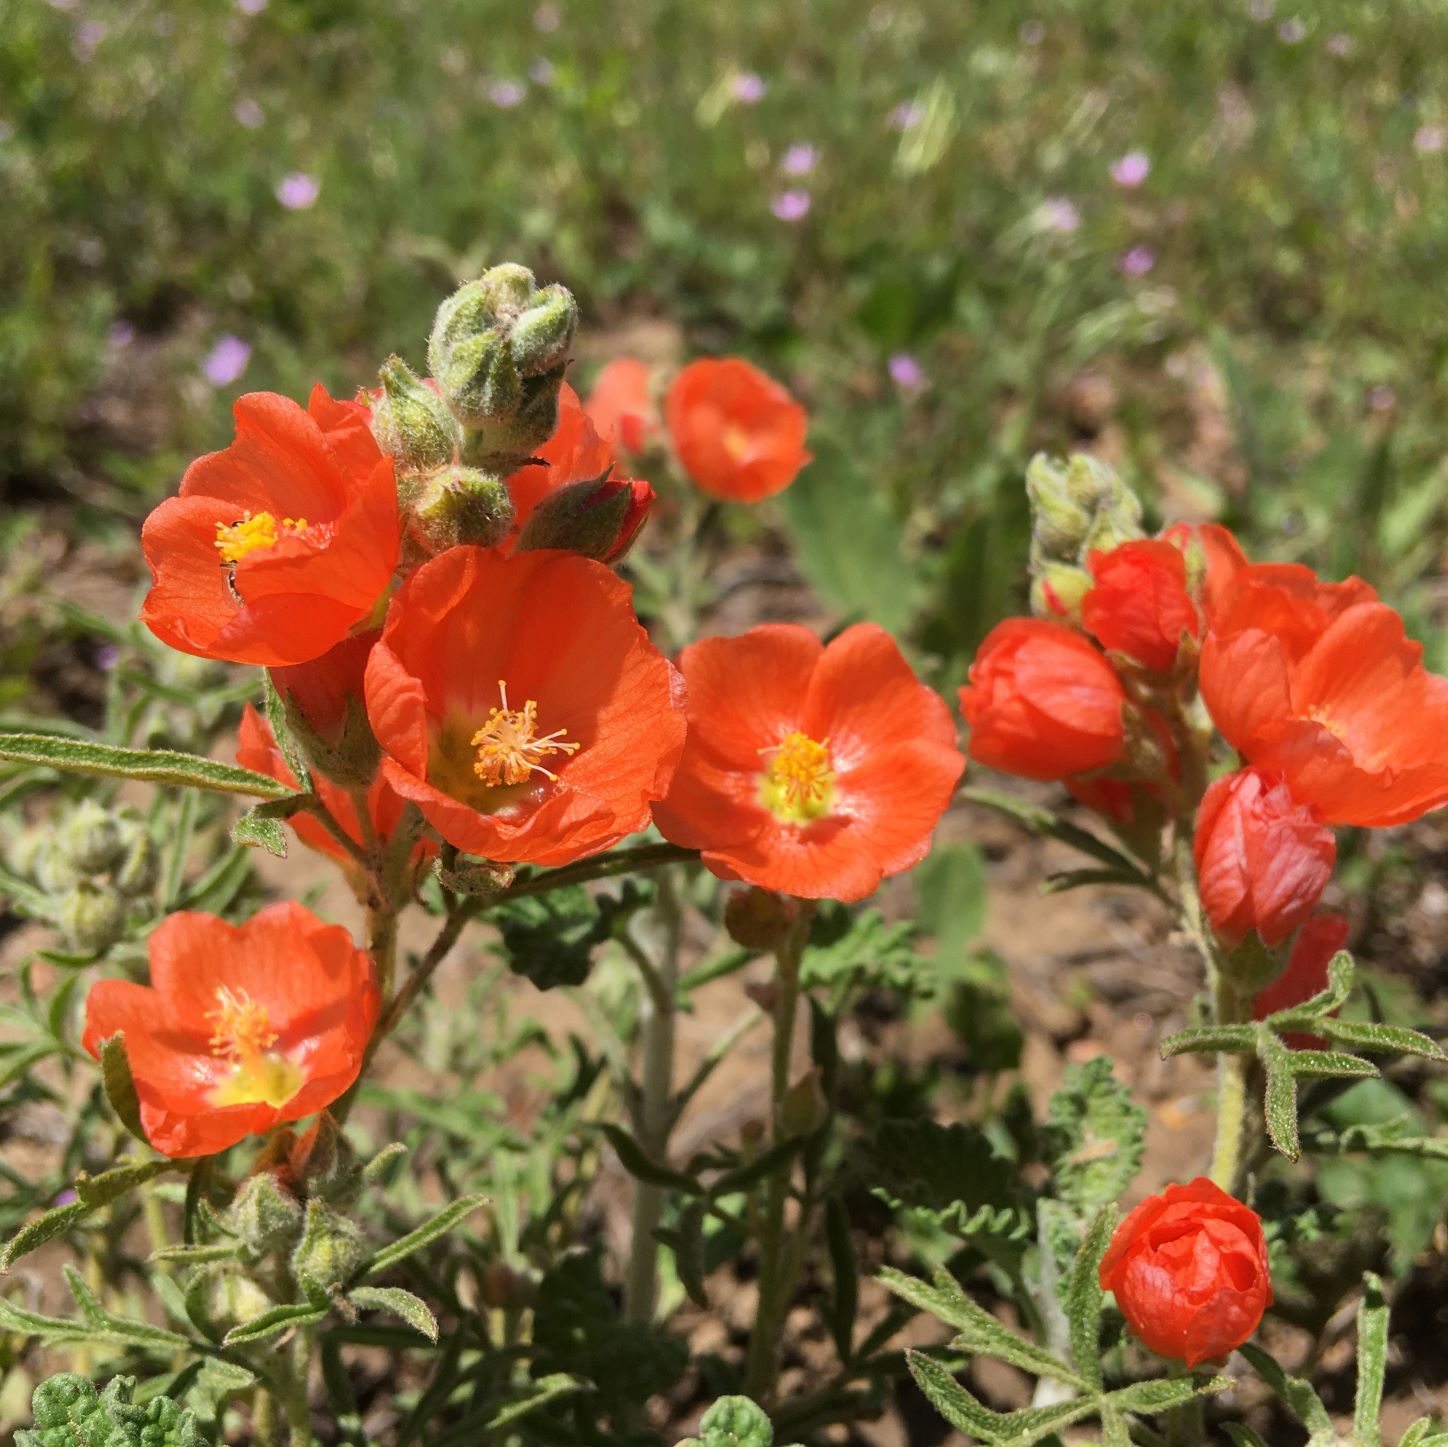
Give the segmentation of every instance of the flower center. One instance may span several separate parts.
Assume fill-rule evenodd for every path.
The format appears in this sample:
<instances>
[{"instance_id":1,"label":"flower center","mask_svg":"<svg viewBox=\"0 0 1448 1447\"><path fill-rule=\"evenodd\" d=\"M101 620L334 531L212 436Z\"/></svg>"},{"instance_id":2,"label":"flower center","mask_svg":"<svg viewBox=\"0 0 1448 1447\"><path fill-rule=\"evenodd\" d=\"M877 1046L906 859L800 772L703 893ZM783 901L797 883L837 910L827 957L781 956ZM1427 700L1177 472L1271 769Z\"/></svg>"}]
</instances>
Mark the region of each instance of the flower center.
<instances>
[{"instance_id":1,"label":"flower center","mask_svg":"<svg viewBox=\"0 0 1448 1447\"><path fill-rule=\"evenodd\" d=\"M746 429L736 424L730 424L725 427L722 440L724 449L731 460L737 464L742 463L750 452L752 443L751 435Z\"/></svg>"},{"instance_id":2,"label":"flower center","mask_svg":"<svg viewBox=\"0 0 1448 1447\"><path fill-rule=\"evenodd\" d=\"M834 775L827 740L817 741L798 731L789 733L777 746L760 750L761 754L773 754L761 781L761 801L780 821L797 823L818 819L828 812L833 797Z\"/></svg>"},{"instance_id":3,"label":"flower center","mask_svg":"<svg viewBox=\"0 0 1448 1447\"><path fill-rule=\"evenodd\" d=\"M473 767L476 776L491 787L524 783L534 771L554 780L558 777L539 761L553 754L572 755L581 747L578 743L563 741L565 728L540 736L537 731L536 700L527 700L522 710L512 710L508 704L505 681L499 680L501 707L492 708L486 721L470 740L478 752Z\"/></svg>"},{"instance_id":4,"label":"flower center","mask_svg":"<svg viewBox=\"0 0 1448 1447\"><path fill-rule=\"evenodd\" d=\"M229 524L217 523L215 544L223 566L233 566L255 552L270 549L285 535L305 532L308 526L306 518L284 518L279 522L272 513L264 511L254 515L248 510L243 517Z\"/></svg>"},{"instance_id":5,"label":"flower center","mask_svg":"<svg viewBox=\"0 0 1448 1447\"><path fill-rule=\"evenodd\" d=\"M278 1038L270 1023L267 1009L242 991L223 986L217 989L217 1006L205 1016L214 1029L209 1044L212 1055L231 1063L228 1076L218 1081L209 1094L213 1105L222 1106L264 1103L278 1109L292 1099L305 1081L301 1070L293 1061L270 1050Z\"/></svg>"}]
</instances>

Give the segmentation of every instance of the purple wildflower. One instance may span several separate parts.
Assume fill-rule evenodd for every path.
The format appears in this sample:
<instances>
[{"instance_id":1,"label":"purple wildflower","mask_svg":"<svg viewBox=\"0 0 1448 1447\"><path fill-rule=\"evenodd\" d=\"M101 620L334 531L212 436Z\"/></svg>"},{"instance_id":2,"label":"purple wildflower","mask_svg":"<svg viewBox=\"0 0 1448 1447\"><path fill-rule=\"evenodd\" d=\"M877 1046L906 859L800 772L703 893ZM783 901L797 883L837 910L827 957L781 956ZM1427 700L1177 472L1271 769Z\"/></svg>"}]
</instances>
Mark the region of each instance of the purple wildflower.
<instances>
[{"instance_id":1,"label":"purple wildflower","mask_svg":"<svg viewBox=\"0 0 1448 1447\"><path fill-rule=\"evenodd\" d=\"M742 104L752 105L759 102L767 92L767 84L756 71L735 72L731 80L730 88L733 99Z\"/></svg>"},{"instance_id":2,"label":"purple wildflower","mask_svg":"<svg viewBox=\"0 0 1448 1447\"><path fill-rule=\"evenodd\" d=\"M232 110L233 118L245 128L251 130L257 129L263 124L265 117L261 107L252 97L243 97L236 102Z\"/></svg>"},{"instance_id":3,"label":"purple wildflower","mask_svg":"<svg viewBox=\"0 0 1448 1447\"><path fill-rule=\"evenodd\" d=\"M1413 145L1415 150L1422 154L1433 154L1443 150L1448 143L1448 129L1438 125L1425 125L1418 128L1413 137Z\"/></svg>"},{"instance_id":4,"label":"purple wildflower","mask_svg":"<svg viewBox=\"0 0 1448 1447\"><path fill-rule=\"evenodd\" d=\"M1271 20L1275 10L1274 0L1251 0L1248 9L1249 16L1259 23L1265 23Z\"/></svg>"},{"instance_id":5,"label":"purple wildflower","mask_svg":"<svg viewBox=\"0 0 1448 1447\"><path fill-rule=\"evenodd\" d=\"M1338 31L1332 34L1325 43L1326 50L1336 57L1343 58L1350 56L1354 48L1354 41L1347 33Z\"/></svg>"},{"instance_id":6,"label":"purple wildflower","mask_svg":"<svg viewBox=\"0 0 1448 1447\"><path fill-rule=\"evenodd\" d=\"M533 22L535 29L541 33L551 33L557 30L561 22L561 14L558 6L550 0L546 0L534 11Z\"/></svg>"},{"instance_id":7,"label":"purple wildflower","mask_svg":"<svg viewBox=\"0 0 1448 1447\"><path fill-rule=\"evenodd\" d=\"M247 368L252 352L251 344L231 334L224 334L203 361L202 371L207 380L215 387L226 387L236 381Z\"/></svg>"},{"instance_id":8,"label":"purple wildflower","mask_svg":"<svg viewBox=\"0 0 1448 1447\"><path fill-rule=\"evenodd\" d=\"M1285 44L1294 45L1301 42L1307 36L1308 28L1304 21L1296 17L1291 17L1280 24L1277 31L1280 40Z\"/></svg>"},{"instance_id":9,"label":"purple wildflower","mask_svg":"<svg viewBox=\"0 0 1448 1447\"><path fill-rule=\"evenodd\" d=\"M115 667L119 659L120 651L116 644L102 644L97 648L95 656L95 664L99 670L107 672Z\"/></svg>"},{"instance_id":10,"label":"purple wildflower","mask_svg":"<svg viewBox=\"0 0 1448 1447\"><path fill-rule=\"evenodd\" d=\"M924 370L916 358L909 353L897 352L889 357L887 365L890 376L897 386L906 391L916 391L925 385L926 377Z\"/></svg>"},{"instance_id":11,"label":"purple wildflower","mask_svg":"<svg viewBox=\"0 0 1448 1447\"><path fill-rule=\"evenodd\" d=\"M775 217L779 220L792 223L803 219L811 209L812 199L809 191L799 188L791 188L775 195L771 201L770 208Z\"/></svg>"},{"instance_id":12,"label":"purple wildflower","mask_svg":"<svg viewBox=\"0 0 1448 1447\"><path fill-rule=\"evenodd\" d=\"M1142 185L1150 174L1151 164L1149 157L1144 151L1137 149L1126 153L1112 163L1109 169L1112 179L1120 186L1127 189L1134 189Z\"/></svg>"},{"instance_id":13,"label":"purple wildflower","mask_svg":"<svg viewBox=\"0 0 1448 1447\"><path fill-rule=\"evenodd\" d=\"M808 175L815 169L818 157L815 147L808 143L800 142L790 145L785 151L781 160L781 170L787 175L797 177Z\"/></svg>"},{"instance_id":14,"label":"purple wildflower","mask_svg":"<svg viewBox=\"0 0 1448 1447\"><path fill-rule=\"evenodd\" d=\"M1081 219L1078 209L1069 198L1058 196L1051 196L1042 201L1036 212L1037 223L1042 229L1070 235L1079 229Z\"/></svg>"},{"instance_id":15,"label":"purple wildflower","mask_svg":"<svg viewBox=\"0 0 1448 1447\"><path fill-rule=\"evenodd\" d=\"M1118 259L1118 268L1123 275L1130 278L1141 278L1152 270L1156 261L1156 253L1148 246L1139 244L1132 247Z\"/></svg>"},{"instance_id":16,"label":"purple wildflower","mask_svg":"<svg viewBox=\"0 0 1448 1447\"><path fill-rule=\"evenodd\" d=\"M887 123L891 129L898 131L907 131L918 125L924 119L924 108L917 101L911 100L899 104L888 114Z\"/></svg>"},{"instance_id":17,"label":"purple wildflower","mask_svg":"<svg viewBox=\"0 0 1448 1447\"><path fill-rule=\"evenodd\" d=\"M1396 403L1396 394L1393 388L1385 384L1377 384L1370 389L1368 396L1369 405L1375 411L1380 412L1390 410Z\"/></svg>"},{"instance_id":18,"label":"purple wildflower","mask_svg":"<svg viewBox=\"0 0 1448 1447\"><path fill-rule=\"evenodd\" d=\"M267 8L268 0L235 0L237 8L250 17L261 13Z\"/></svg>"},{"instance_id":19,"label":"purple wildflower","mask_svg":"<svg viewBox=\"0 0 1448 1447\"><path fill-rule=\"evenodd\" d=\"M122 319L113 323L108 331L108 345L115 350L119 350L129 346L135 339L135 328L130 322Z\"/></svg>"},{"instance_id":20,"label":"purple wildflower","mask_svg":"<svg viewBox=\"0 0 1448 1447\"><path fill-rule=\"evenodd\" d=\"M1022 23L1019 32L1020 38L1025 45L1033 47L1039 45L1043 42L1046 33L1044 24L1038 20L1032 19Z\"/></svg>"},{"instance_id":21,"label":"purple wildflower","mask_svg":"<svg viewBox=\"0 0 1448 1447\"><path fill-rule=\"evenodd\" d=\"M555 68L552 62L545 57L539 57L529 66L528 73L529 78L537 85L541 87L546 87L552 85L555 75Z\"/></svg>"},{"instance_id":22,"label":"purple wildflower","mask_svg":"<svg viewBox=\"0 0 1448 1447\"><path fill-rule=\"evenodd\" d=\"M75 1203L79 1199L76 1190L72 1188L67 1188L56 1194L51 1203L52 1207L60 1207Z\"/></svg>"},{"instance_id":23,"label":"purple wildflower","mask_svg":"<svg viewBox=\"0 0 1448 1447\"><path fill-rule=\"evenodd\" d=\"M511 109L521 104L526 97L526 86L517 79L506 78L491 82L487 89L487 95L492 104L501 109Z\"/></svg>"},{"instance_id":24,"label":"purple wildflower","mask_svg":"<svg viewBox=\"0 0 1448 1447\"><path fill-rule=\"evenodd\" d=\"M303 172L292 172L282 178L275 190L276 197L282 206L290 210L305 210L314 205L320 193L320 183L315 177Z\"/></svg>"},{"instance_id":25,"label":"purple wildflower","mask_svg":"<svg viewBox=\"0 0 1448 1447\"><path fill-rule=\"evenodd\" d=\"M102 21L86 20L76 26L73 38L72 51L76 58L83 63L90 61L108 34L108 28Z\"/></svg>"}]
</instances>

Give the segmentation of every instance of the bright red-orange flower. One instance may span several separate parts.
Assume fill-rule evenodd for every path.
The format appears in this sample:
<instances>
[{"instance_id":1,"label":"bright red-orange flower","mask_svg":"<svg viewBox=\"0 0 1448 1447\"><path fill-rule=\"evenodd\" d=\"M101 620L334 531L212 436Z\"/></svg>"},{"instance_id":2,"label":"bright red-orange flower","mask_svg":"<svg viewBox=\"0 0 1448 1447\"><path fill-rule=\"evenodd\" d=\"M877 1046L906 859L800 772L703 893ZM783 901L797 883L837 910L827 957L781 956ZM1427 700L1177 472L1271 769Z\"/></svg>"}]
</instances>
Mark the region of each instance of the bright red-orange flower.
<instances>
[{"instance_id":1,"label":"bright red-orange flower","mask_svg":"<svg viewBox=\"0 0 1448 1447\"><path fill-rule=\"evenodd\" d=\"M1199 582L1203 610L1208 621L1215 616L1239 571L1249 565L1246 556L1232 533L1223 525L1212 523L1177 523L1165 530L1162 537L1185 551L1194 544L1200 551L1204 575Z\"/></svg>"},{"instance_id":2,"label":"bright red-orange flower","mask_svg":"<svg viewBox=\"0 0 1448 1447\"><path fill-rule=\"evenodd\" d=\"M208 914L185 912L170 915L149 938L151 986L111 979L95 983L87 1000L83 1047L98 1057L101 1043L121 1033L139 1101L142 1127L154 1148L174 1158L210 1155L254 1134L319 1111L343 1094L357 1078L381 1004L371 962L344 927L323 923L298 903L270 905L239 927Z\"/></svg>"},{"instance_id":3,"label":"bright red-orange flower","mask_svg":"<svg viewBox=\"0 0 1448 1447\"><path fill-rule=\"evenodd\" d=\"M888 634L871 624L853 626L825 647L809 629L768 623L735 638L709 638L685 648L680 659L688 696L689 735L674 786L654 814L660 830L673 842L703 851L703 862L716 874L804 898L859 899L873 891L883 879L918 863L965 767L948 709L936 693L918 681Z\"/></svg>"},{"instance_id":4,"label":"bright red-orange flower","mask_svg":"<svg viewBox=\"0 0 1448 1447\"><path fill-rule=\"evenodd\" d=\"M158 505L145 522L141 544L155 580L142 608L142 619L161 640L184 652L242 663L280 666L304 662L325 653L372 613L396 566L400 534L392 461L379 450L363 409L331 399L319 385L305 408L271 392L245 395L235 403L236 439L228 448L193 462L182 479L179 495Z\"/></svg>"},{"instance_id":5,"label":"bright red-orange flower","mask_svg":"<svg viewBox=\"0 0 1448 1447\"><path fill-rule=\"evenodd\" d=\"M505 482L514 508L513 527L501 547L510 554L521 543L530 547L529 526L543 503L556 504L567 489L575 494L568 517L555 520L572 534L587 535L586 516L601 511L617 518L610 541L590 549L590 555L609 563L623 556L644 524L656 495L649 482L612 476L616 461L612 438L599 435L573 389L565 383L560 390L558 424L552 436L535 454L537 459L509 476ZM619 494L626 491L629 498L619 507Z\"/></svg>"},{"instance_id":6,"label":"bright red-orange flower","mask_svg":"<svg viewBox=\"0 0 1448 1447\"><path fill-rule=\"evenodd\" d=\"M993 768L1035 779L1059 779L1108 767L1122 759L1126 746L1124 715L1127 695L1106 657L1083 636L1064 624L1032 618L1015 618L1000 623L982 643L959 698L971 730L969 756Z\"/></svg>"},{"instance_id":7,"label":"bright red-orange flower","mask_svg":"<svg viewBox=\"0 0 1448 1447\"><path fill-rule=\"evenodd\" d=\"M1197 610L1188 590L1186 561L1181 550L1163 539L1131 540L1108 551L1093 550L1088 561L1095 585L1084 595L1081 607L1082 624L1107 650L1119 653L1153 671L1169 672L1177 660L1183 637L1197 638L1201 625Z\"/></svg>"},{"instance_id":8,"label":"bright red-orange flower","mask_svg":"<svg viewBox=\"0 0 1448 1447\"><path fill-rule=\"evenodd\" d=\"M1258 1214L1202 1176L1185 1185L1174 1184L1139 1204L1118 1226L1100 1266L1100 1284L1113 1293L1130 1329L1149 1349L1165 1357L1182 1360L1190 1369L1202 1362L1220 1360L1253 1335L1272 1296L1265 1239Z\"/></svg>"},{"instance_id":9,"label":"bright red-orange flower","mask_svg":"<svg viewBox=\"0 0 1448 1447\"><path fill-rule=\"evenodd\" d=\"M1333 825L1385 826L1410 821L1448 802L1448 680L1426 671L1420 645L1407 639L1401 618L1357 578L1330 585L1300 565L1250 565L1240 571L1209 629L1202 650L1200 680L1203 699L1222 734L1250 762L1284 777L1293 795Z\"/></svg>"},{"instance_id":10,"label":"bright red-orange flower","mask_svg":"<svg viewBox=\"0 0 1448 1447\"><path fill-rule=\"evenodd\" d=\"M558 865L599 851L648 824L651 802L664 796L683 747L685 724L677 674L649 640L633 613L628 586L604 565L571 553L539 549L504 558L494 550L460 547L441 554L414 572L397 595L367 668L366 689L369 717L384 752L383 775L399 794L415 801L440 834L459 848L488 859Z\"/></svg>"},{"instance_id":11,"label":"bright red-orange flower","mask_svg":"<svg viewBox=\"0 0 1448 1447\"><path fill-rule=\"evenodd\" d=\"M1330 960L1344 947L1349 930L1349 919L1344 915L1326 912L1309 917L1303 924L1292 946L1287 963L1282 972L1254 997L1253 1018L1260 1021L1273 1013L1299 1005L1328 988ZM1293 1049L1323 1049L1327 1042L1320 1036L1307 1032L1289 1032L1282 1038Z\"/></svg>"},{"instance_id":12,"label":"bright red-orange flower","mask_svg":"<svg viewBox=\"0 0 1448 1447\"><path fill-rule=\"evenodd\" d=\"M586 405L587 415L600 436L631 453L641 453L651 438L661 430L659 410L652 393L650 367L641 360L625 357L608 362L597 376Z\"/></svg>"},{"instance_id":13,"label":"bright red-orange flower","mask_svg":"<svg viewBox=\"0 0 1448 1447\"><path fill-rule=\"evenodd\" d=\"M683 368L675 377L666 396L665 413L673 447L684 470L701 490L725 501L754 502L776 494L791 484L811 457L804 445L807 429L806 412L782 385L740 358L700 359Z\"/></svg>"},{"instance_id":14,"label":"bright red-orange flower","mask_svg":"<svg viewBox=\"0 0 1448 1447\"><path fill-rule=\"evenodd\" d=\"M1250 768L1219 778L1207 788L1198 811L1194 848L1202 907L1218 936L1233 947L1254 930L1269 947L1283 942L1313 910L1330 878L1336 857L1336 837L1308 808L1298 802L1282 780L1261 769Z\"/></svg>"}]
</instances>

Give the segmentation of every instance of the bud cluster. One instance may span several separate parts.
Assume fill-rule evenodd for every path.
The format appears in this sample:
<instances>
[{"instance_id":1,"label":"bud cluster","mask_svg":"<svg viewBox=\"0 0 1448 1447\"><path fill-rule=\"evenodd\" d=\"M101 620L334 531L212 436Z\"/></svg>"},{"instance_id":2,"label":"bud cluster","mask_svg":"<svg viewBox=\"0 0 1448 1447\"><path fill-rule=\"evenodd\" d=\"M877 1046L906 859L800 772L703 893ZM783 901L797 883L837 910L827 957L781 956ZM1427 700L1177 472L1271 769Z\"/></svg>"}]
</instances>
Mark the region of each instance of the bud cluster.
<instances>
[{"instance_id":1,"label":"bud cluster","mask_svg":"<svg viewBox=\"0 0 1448 1447\"><path fill-rule=\"evenodd\" d=\"M33 884L48 903L43 915L58 927L71 951L86 954L104 954L124 935L131 902L153 890L159 871L159 852L142 819L127 810L112 811L89 799L74 806L57 827L29 831L17 840L9 861L16 873Z\"/></svg>"}]
</instances>

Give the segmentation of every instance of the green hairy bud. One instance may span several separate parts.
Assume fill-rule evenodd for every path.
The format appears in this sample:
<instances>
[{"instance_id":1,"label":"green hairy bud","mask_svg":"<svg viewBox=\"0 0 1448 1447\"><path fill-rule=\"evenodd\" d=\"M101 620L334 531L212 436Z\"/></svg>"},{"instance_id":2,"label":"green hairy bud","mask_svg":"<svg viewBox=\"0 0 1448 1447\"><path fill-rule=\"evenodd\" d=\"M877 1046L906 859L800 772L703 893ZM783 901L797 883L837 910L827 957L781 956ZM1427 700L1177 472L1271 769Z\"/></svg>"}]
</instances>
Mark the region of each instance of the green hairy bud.
<instances>
[{"instance_id":1,"label":"green hairy bud","mask_svg":"<svg viewBox=\"0 0 1448 1447\"><path fill-rule=\"evenodd\" d=\"M74 809L59 831L58 840L60 846L81 874L98 874L107 870L118 860L123 848L120 825L114 815L92 800L84 800Z\"/></svg>"},{"instance_id":2,"label":"green hairy bud","mask_svg":"<svg viewBox=\"0 0 1448 1447\"><path fill-rule=\"evenodd\" d=\"M111 886L81 879L60 899L56 921L70 948L78 953L102 954L119 940L125 930L126 908L120 894Z\"/></svg>"},{"instance_id":3,"label":"green hairy bud","mask_svg":"<svg viewBox=\"0 0 1448 1447\"><path fill-rule=\"evenodd\" d=\"M353 1275L368 1258L369 1250L357 1225L318 1199L311 1199L307 1205L303 1235L291 1258L292 1273L299 1280L307 1280L323 1287L339 1285Z\"/></svg>"},{"instance_id":4,"label":"green hairy bud","mask_svg":"<svg viewBox=\"0 0 1448 1447\"><path fill-rule=\"evenodd\" d=\"M135 820L122 820L121 833L123 854L113 874L114 885L124 894L132 897L148 893L154 888L159 875L160 857L158 848L145 825Z\"/></svg>"},{"instance_id":5,"label":"green hairy bud","mask_svg":"<svg viewBox=\"0 0 1448 1447\"><path fill-rule=\"evenodd\" d=\"M380 447L395 458L399 475L426 475L454 461L463 440L460 426L443 398L410 370L397 356L391 357L379 373L383 394L372 410L372 429Z\"/></svg>"},{"instance_id":6,"label":"green hairy bud","mask_svg":"<svg viewBox=\"0 0 1448 1447\"><path fill-rule=\"evenodd\" d=\"M473 467L455 466L443 470L432 479L410 511L409 535L429 556L459 545L492 546L503 540L512 524L514 510L506 487L499 479Z\"/></svg>"},{"instance_id":7,"label":"green hairy bud","mask_svg":"<svg viewBox=\"0 0 1448 1447\"><path fill-rule=\"evenodd\" d=\"M303 1206L271 1171L264 1170L247 1178L238 1190L230 1209L230 1224L252 1252L259 1256L290 1250L300 1238L303 1228Z\"/></svg>"}]
</instances>

